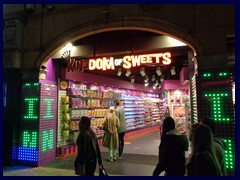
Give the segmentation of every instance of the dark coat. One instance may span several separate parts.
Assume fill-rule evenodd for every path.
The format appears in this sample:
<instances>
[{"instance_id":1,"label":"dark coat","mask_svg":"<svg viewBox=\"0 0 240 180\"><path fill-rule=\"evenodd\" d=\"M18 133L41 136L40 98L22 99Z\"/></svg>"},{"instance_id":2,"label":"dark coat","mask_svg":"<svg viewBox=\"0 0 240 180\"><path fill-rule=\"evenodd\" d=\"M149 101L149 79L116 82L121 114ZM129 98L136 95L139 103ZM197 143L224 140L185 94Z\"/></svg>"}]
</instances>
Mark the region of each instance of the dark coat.
<instances>
[{"instance_id":1,"label":"dark coat","mask_svg":"<svg viewBox=\"0 0 240 180\"><path fill-rule=\"evenodd\" d=\"M80 132L77 139L78 150L78 154L75 160L75 168L77 163L82 164L86 164L86 162L88 162L92 160L94 161L98 160L98 164L102 164L102 161L101 154L97 139L95 133L90 133L90 132L86 130L87 131Z\"/></svg>"},{"instance_id":2,"label":"dark coat","mask_svg":"<svg viewBox=\"0 0 240 180\"><path fill-rule=\"evenodd\" d=\"M188 149L189 144L186 136L181 134L180 134L178 130L172 130L167 133L166 132L166 136L163 141L163 142L160 143L159 150L159 162L156 167L153 173L154 176L158 176L162 171L166 172L165 176L181 176L185 175L186 171L186 162L185 153Z\"/></svg>"},{"instance_id":3,"label":"dark coat","mask_svg":"<svg viewBox=\"0 0 240 180\"><path fill-rule=\"evenodd\" d=\"M187 166L188 172L188 176L220 176L219 171L218 171L216 166L214 162L214 160L211 154L207 151L201 151L197 152L193 155L192 156L190 161Z\"/></svg>"}]
</instances>

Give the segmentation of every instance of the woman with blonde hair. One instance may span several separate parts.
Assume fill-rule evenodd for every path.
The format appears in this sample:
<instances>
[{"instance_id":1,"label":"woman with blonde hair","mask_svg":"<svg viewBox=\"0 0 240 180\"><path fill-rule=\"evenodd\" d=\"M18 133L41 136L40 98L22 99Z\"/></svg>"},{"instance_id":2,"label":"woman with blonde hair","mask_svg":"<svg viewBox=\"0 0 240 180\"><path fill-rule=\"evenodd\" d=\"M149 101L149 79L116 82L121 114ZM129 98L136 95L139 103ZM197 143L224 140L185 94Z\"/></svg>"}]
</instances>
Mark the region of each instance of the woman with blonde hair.
<instances>
[{"instance_id":1,"label":"woman with blonde hair","mask_svg":"<svg viewBox=\"0 0 240 180\"><path fill-rule=\"evenodd\" d=\"M118 146L118 129L120 125L120 123L119 118L115 115L114 111L114 107L110 107L109 110L109 112L106 117L106 121L104 123L105 131L107 138L106 138L108 142L107 141L107 145L102 144L104 145L102 146L108 147L109 159L111 162L116 160L116 154Z\"/></svg>"},{"instance_id":2,"label":"woman with blonde hair","mask_svg":"<svg viewBox=\"0 0 240 180\"><path fill-rule=\"evenodd\" d=\"M192 125L191 133L190 135L190 139L192 143L192 153L191 153L189 162L187 166L188 174L188 176L221 176L221 169L217 158L215 149L214 144L213 135L211 129L207 126L206 125L197 123L197 124Z\"/></svg>"}]
</instances>

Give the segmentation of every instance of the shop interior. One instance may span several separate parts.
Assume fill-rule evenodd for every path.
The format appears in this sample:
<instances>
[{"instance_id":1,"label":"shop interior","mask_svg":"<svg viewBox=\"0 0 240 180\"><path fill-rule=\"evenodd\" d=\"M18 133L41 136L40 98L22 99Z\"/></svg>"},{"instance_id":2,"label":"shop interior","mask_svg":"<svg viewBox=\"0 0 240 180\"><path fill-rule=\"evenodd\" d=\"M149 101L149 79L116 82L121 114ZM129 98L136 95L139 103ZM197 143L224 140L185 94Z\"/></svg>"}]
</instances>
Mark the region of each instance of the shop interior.
<instances>
[{"instance_id":1,"label":"shop interior","mask_svg":"<svg viewBox=\"0 0 240 180\"><path fill-rule=\"evenodd\" d=\"M101 33L81 39L69 44L58 52L50 59L41 65L40 78L41 81L53 81L57 82L58 88L58 103L57 148L74 145L78 134L78 123L83 115L92 117L92 127L100 140L104 132L101 128L106 114L110 106L114 106L113 101L118 98L126 110L127 137L139 131L148 131L161 126L163 119L167 116L172 116L176 122L176 127L183 134L188 134L188 124L190 123L191 115L189 92L189 55L192 51L187 45L171 37L150 32L131 30L133 31L114 31ZM112 58L114 63L110 69L104 70L103 59ZM139 60L134 61L131 57Z\"/></svg>"}]
</instances>

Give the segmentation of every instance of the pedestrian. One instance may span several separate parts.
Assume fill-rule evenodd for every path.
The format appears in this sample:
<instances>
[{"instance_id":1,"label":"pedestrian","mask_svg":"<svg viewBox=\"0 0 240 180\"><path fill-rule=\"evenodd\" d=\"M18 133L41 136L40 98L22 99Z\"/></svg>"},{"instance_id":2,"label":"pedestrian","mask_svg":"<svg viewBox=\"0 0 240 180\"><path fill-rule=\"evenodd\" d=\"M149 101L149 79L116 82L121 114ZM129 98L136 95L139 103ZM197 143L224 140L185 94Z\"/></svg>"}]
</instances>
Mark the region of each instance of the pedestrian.
<instances>
[{"instance_id":1,"label":"pedestrian","mask_svg":"<svg viewBox=\"0 0 240 180\"><path fill-rule=\"evenodd\" d=\"M166 117L163 122L162 128L161 141L159 147L159 160L153 172L153 176L158 176L161 172L165 171L165 176L184 176L186 172L186 164L185 151L187 151L189 145L187 137L179 132L175 127L175 123L173 118L171 117Z\"/></svg>"},{"instance_id":2,"label":"pedestrian","mask_svg":"<svg viewBox=\"0 0 240 180\"><path fill-rule=\"evenodd\" d=\"M108 160L112 162L112 161L116 161L116 157L118 144L118 129L120 125L119 119L118 118L115 114L114 109L114 107L110 107L109 109L109 113L107 114L105 124L107 125L103 125L107 128L105 130L107 134L107 138L108 144L107 142L109 158Z\"/></svg>"},{"instance_id":3,"label":"pedestrian","mask_svg":"<svg viewBox=\"0 0 240 180\"><path fill-rule=\"evenodd\" d=\"M221 171L219 163L217 159L214 143L213 139L213 135L211 129L206 125L199 123L195 123L197 124L193 124L191 130L190 135L190 139L192 143L192 152L190 156L189 162L187 165L188 176L221 176Z\"/></svg>"},{"instance_id":4,"label":"pedestrian","mask_svg":"<svg viewBox=\"0 0 240 180\"><path fill-rule=\"evenodd\" d=\"M82 116L79 123L79 134L76 141L78 148L78 153L74 163L75 171L77 167L81 166L82 171L81 175L86 176L94 176L94 173L96 169L97 164L97 160L98 162L99 167L102 167L102 161L100 149L99 147L97 138L95 133L91 128L91 121L90 117Z\"/></svg>"},{"instance_id":5,"label":"pedestrian","mask_svg":"<svg viewBox=\"0 0 240 180\"><path fill-rule=\"evenodd\" d=\"M221 172L223 176L226 176L227 175L226 170L225 163L224 159L225 160L224 156L225 157L226 144L223 139L215 137L216 124L214 120L208 117L206 118L204 118L200 120L200 123L204 124L210 127L214 137L214 144L216 152L216 155L219 162L219 164L221 168Z\"/></svg>"},{"instance_id":6,"label":"pedestrian","mask_svg":"<svg viewBox=\"0 0 240 180\"><path fill-rule=\"evenodd\" d=\"M118 145L119 149L118 147L119 158L123 158L122 157L124 146L124 138L126 130L126 125L125 114L125 110L123 106L123 103L121 106L119 100L115 100L114 102L116 107L115 112L115 113L119 119L120 121L120 127L118 129L119 147Z\"/></svg>"}]
</instances>

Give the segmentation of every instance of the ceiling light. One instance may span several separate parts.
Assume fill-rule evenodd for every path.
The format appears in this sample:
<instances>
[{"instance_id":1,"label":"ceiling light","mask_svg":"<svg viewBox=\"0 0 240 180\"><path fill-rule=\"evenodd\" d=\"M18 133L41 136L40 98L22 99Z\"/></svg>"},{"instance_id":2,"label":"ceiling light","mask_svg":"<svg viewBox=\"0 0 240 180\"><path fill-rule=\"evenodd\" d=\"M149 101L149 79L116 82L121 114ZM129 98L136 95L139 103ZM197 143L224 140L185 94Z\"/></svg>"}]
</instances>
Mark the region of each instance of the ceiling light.
<instances>
[{"instance_id":1,"label":"ceiling light","mask_svg":"<svg viewBox=\"0 0 240 180\"><path fill-rule=\"evenodd\" d=\"M157 75L160 76L162 75L161 68L159 67L157 67L156 70Z\"/></svg>"},{"instance_id":2,"label":"ceiling light","mask_svg":"<svg viewBox=\"0 0 240 180\"><path fill-rule=\"evenodd\" d=\"M127 69L127 71L125 75L128 77L129 77L131 73L130 69Z\"/></svg>"},{"instance_id":3,"label":"ceiling light","mask_svg":"<svg viewBox=\"0 0 240 180\"><path fill-rule=\"evenodd\" d=\"M146 75L145 70L145 68L143 66L140 70L140 74L143 76L145 76Z\"/></svg>"},{"instance_id":4,"label":"ceiling light","mask_svg":"<svg viewBox=\"0 0 240 180\"><path fill-rule=\"evenodd\" d=\"M153 85L153 89L156 89L156 87L157 86Z\"/></svg>"},{"instance_id":5,"label":"ceiling light","mask_svg":"<svg viewBox=\"0 0 240 180\"><path fill-rule=\"evenodd\" d=\"M144 81L147 82L148 82L148 79L149 81L148 75L146 75Z\"/></svg>"},{"instance_id":6,"label":"ceiling light","mask_svg":"<svg viewBox=\"0 0 240 180\"><path fill-rule=\"evenodd\" d=\"M119 68L118 71L117 75L120 76L121 76L122 72L122 68Z\"/></svg>"},{"instance_id":7,"label":"ceiling light","mask_svg":"<svg viewBox=\"0 0 240 180\"><path fill-rule=\"evenodd\" d=\"M155 75L152 75L152 79L150 80L155 81Z\"/></svg>"},{"instance_id":8,"label":"ceiling light","mask_svg":"<svg viewBox=\"0 0 240 180\"><path fill-rule=\"evenodd\" d=\"M145 86L148 86L150 84L147 82L145 82Z\"/></svg>"},{"instance_id":9,"label":"ceiling light","mask_svg":"<svg viewBox=\"0 0 240 180\"><path fill-rule=\"evenodd\" d=\"M161 84L164 80L164 78L163 74L160 78L160 79Z\"/></svg>"},{"instance_id":10,"label":"ceiling light","mask_svg":"<svg viewBox=\"0 0 240 180\"><path fill-rule=\"evenodd\" d=\"M135 79L135 78L136 77L132 76L129 78L131 79L131 83L134 83Z\"/></svg>"},{"instance_id":11,"label":"ceiling light","mask_svg":"<svg viewBox=\"0 0 240 180\"><path fill-rule=\"evenodd\" d=\"M171 71L171 75L175 75L176 74L175 67L176 66L173 66L170 71Z\"/></svg>"},{"instance_id":12,"label":"ceiling light","mask_svg":"<svg viewBox=\"0 0 240 180\"><path fill-rule=\"evenodd\" d=\"M155 85L157 86L159 83L157 79Z\"/></svg>"}]
</instances>

